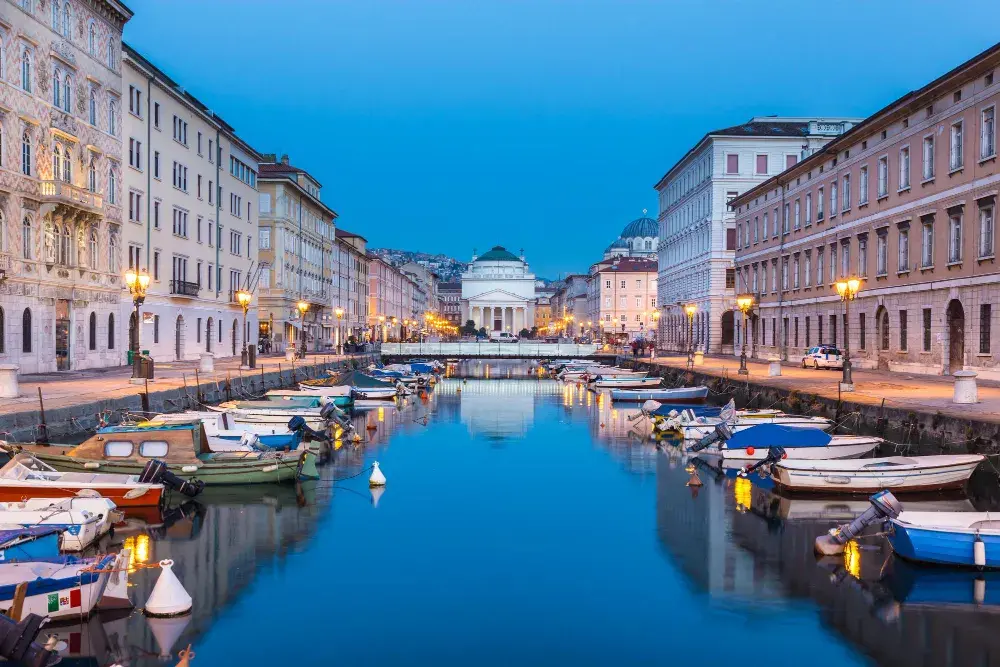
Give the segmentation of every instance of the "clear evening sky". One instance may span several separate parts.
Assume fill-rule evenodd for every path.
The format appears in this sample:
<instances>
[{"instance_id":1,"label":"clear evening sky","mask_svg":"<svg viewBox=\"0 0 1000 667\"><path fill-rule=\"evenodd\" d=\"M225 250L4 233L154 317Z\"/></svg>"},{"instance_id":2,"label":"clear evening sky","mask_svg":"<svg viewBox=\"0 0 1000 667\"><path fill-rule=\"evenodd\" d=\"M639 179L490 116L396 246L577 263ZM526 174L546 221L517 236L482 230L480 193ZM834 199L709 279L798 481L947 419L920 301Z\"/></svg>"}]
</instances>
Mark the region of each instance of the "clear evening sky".
<instances>
[{"instance_id":1,"label":"clear evening sky","mask_svg":"<svg viewBox=\"0 0 1000 667\"><path fill-rule=\"evenodd\" d=\"M364 235L371 245L444 253L464 259L495 244L524 249L535 273L547 277L586 270L627 223L646 209L656 216L655 181L708 130L741 123L754 115L869 115L904 93L921 86L999 40L1000 4L997 0L803 2L479 0L216 0L125 0L135 13L124 38L234 126L240 135L261 152L287 153L322 182L324 200L340 214L339 226Z\"/></svg>"}]
</instances>

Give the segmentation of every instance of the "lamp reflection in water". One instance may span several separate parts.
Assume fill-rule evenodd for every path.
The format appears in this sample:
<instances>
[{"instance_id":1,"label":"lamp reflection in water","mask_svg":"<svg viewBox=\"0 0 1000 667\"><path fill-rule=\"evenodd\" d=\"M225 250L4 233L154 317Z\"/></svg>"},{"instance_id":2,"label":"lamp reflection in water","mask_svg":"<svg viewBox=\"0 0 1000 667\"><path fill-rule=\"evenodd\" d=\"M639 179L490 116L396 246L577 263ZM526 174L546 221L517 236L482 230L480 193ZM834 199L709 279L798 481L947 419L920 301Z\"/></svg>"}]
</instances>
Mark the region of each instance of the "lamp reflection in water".
<instances>
[{"instance_id":1,"label":"lamp reflection in water","mask_svg":"<svg viewBox=\"0 0 1000 667\"><path fill-rule=\"evenodd\" d=\"M735 480L733 488L734 490L734 497L738 511L746 511L752 505L752 482L748 479L744 477L740 477Z\"/></svg>"},{"instance_id":2,"label":"lamp reflection in water","mask_svg":"<svg viewBox=\"0 0 1000 667\"><path fill-rule=\"evenodd\" d=\"M123 549L130 549L128 569L129 574L136 572L139 565L143 565L149 562L151 556L150 549L150 537L146 534L137 534L126 538L123 544Z\"/></svg>"},{"instance_id":3,"label":"lamp reflection in water","mask_svg":"<svg viewBox=\"0 0 1000 667\"><path fill-rule=\"evenodd\" d=\"M861 550L859 545L856 540L850 540L844 546L844 567L847 572L856 579L860 579L861 573Z\"/></svg>"}]
</instances>

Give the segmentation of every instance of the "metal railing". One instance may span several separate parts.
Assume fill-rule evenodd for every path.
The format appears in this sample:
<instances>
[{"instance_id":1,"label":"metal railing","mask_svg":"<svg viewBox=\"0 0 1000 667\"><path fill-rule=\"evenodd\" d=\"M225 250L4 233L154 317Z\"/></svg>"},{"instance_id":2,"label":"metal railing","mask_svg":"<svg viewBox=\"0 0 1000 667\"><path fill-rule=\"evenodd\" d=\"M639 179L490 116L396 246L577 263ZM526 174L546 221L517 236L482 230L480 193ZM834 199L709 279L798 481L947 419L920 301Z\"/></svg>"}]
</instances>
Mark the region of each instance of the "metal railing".
<instances>
[{"instance_id":1,"label":"metal railing","mask_svg":"<svg viewBox=\"0 0 1000 667\"><path fill-rule=\"evenodd\" d=\"M381 343L381 352L385 355L422 355L468 357L528 357L537 358L560 357L583 357L602 353L603 347L597 344L522 342L514 343L468 342L424 342L420 343Z\"/></svg>"},{"instance_id":2,"label":"metal railing","mask_svg":"<svg viewBox=\"0 0 1000 667\"><path fill-rule=\"evenodd\" d=\"M201 288L198 283L178 280L170 280L170 292L175 295L195 297L198 296Z\"/></svg>"}]
</instances>

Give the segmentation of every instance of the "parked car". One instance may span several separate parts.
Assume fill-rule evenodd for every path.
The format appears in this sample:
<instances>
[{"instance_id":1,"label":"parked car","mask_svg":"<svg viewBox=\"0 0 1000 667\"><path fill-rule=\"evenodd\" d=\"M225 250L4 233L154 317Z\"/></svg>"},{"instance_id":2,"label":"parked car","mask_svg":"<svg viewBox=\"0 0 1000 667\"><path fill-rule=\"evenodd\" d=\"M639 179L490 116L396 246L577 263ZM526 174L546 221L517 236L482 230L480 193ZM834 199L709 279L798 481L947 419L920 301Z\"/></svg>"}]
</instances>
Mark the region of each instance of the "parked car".
<instances>
[{"instance_id":1,"label":"parked car","mask_svg":"<svg viewBox=\"0 0 1000 667\"><path fill-rule=\"evenodd\" d=\"M520 340L517 336L509 332L503 331L492 331L489 335L490 342L512 343L516 343Z\"/></svg>"},{"instance_id":2,"label":"parked car","mask_svg":"<svg viewBox=\"0 0 1000 667\"><path fill-rule=\"evenodd\" d=\"M825 368L832 369L843 369L843 356L840 350L834 346L826 345L820 345L808 349L805 354L802 360L802 367L805 368L811 367L815 369Z\"/></svg>"}]
</instances>

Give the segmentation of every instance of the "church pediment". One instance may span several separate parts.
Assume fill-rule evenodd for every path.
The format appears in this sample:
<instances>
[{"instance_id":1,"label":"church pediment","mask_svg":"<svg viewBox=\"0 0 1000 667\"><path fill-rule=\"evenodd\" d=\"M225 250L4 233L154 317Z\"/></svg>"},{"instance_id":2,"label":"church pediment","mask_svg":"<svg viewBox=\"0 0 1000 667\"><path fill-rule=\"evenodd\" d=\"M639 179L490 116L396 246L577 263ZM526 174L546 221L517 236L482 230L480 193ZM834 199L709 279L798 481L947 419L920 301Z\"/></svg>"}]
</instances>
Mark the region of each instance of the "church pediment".
<instances>
[{"instance_id":1,"label":"church pediment","mask_svg":"<svg viewBox=\"0 0 1000 667\"><path fill-rule=\"evenodd\" d=\"M508 300L527 301L531 299L521 295L501 289L491 289L476 295L468 297L468 301L479 300L483 300L504 301Z\"/></svg>"}]
</instances>

